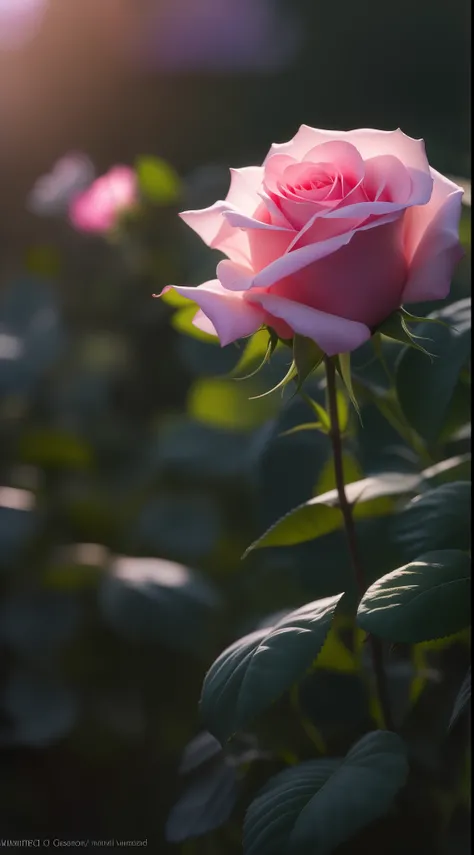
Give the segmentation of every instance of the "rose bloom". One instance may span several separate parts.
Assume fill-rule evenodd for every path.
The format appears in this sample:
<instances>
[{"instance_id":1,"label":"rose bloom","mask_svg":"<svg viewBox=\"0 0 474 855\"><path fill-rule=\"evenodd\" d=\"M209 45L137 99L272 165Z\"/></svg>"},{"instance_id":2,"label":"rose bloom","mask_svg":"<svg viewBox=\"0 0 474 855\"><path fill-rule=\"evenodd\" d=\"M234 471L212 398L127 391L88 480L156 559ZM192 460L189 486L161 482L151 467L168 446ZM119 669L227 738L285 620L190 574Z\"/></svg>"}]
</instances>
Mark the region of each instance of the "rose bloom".
<instances>
[{"instance_id":1,"label":"rose bloom","mask_svg":"<svg viewBox=\"0 0 474 855\"><path fill-rule=\"evenodd\" d=\"M115 225L121 213L131 208L138 200L137 182L135 173L130 167L118 165L114 167L108 172L94 181L88 189L74 198L69 206L69 217L72 224L79 231L95 233L106 233Z\"/></svg>"},{"instance_id":2,"label":"rose bloom","mask_svg":"<svg viewBox=\"0 0 474 855\"><path fill-rule=\"evenodd\" d=\"M230 188L225 201L218 201L207 209L181 213L182 218L206 243L228 256L217 265L216 279L195 287L173 287L200 307L193 322L200 329L218 336L222 346L253 333L263 325L272 328L281 339L291 339L295 333L313 339L328 356L354 350L368 339L379 324L403 304L446 298L454 268L463 255L458 236L462 189L429 166L423 141L412 139L399 130L391 132L367 129L344 132L317 130L303 124L290 142L272 145L263 165L232 170Z\"/></svg>"}]
</instances>

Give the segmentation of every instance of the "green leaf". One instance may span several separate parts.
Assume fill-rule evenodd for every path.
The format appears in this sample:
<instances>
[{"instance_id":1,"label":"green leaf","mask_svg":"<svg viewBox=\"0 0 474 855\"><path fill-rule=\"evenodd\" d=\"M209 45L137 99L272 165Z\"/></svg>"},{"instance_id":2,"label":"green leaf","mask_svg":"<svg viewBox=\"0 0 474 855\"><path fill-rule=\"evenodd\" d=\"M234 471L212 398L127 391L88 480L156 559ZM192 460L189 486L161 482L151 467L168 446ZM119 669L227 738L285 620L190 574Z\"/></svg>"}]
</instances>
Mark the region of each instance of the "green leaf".
<instances>
[{"instance_id":1,"label":"green leaf","mask_svg":"<svg viewBox=\"0 0 474 855\"><path fill-rule=\"evenodd\" d=\"M399 515L395 523L394 534L408 560L415 558L428 551L440 549L470 549L471 483L466 481L457 481L443 484L414 498Z\"/></svg>"},{"instance_id":2,"label":"green leaf","mask_svg":"<svg viewBox=\"0 0 474 855\"><path fill-rule=\"evenodd\" d=\"M53 429L32 429L24 434L19 441L19 453L23 461L46 468L73 469L90 469L94 462L92 449L82 438L69 433Z\"/></svg>"},{"instance_id":3,"label":"green leaf","mask_svg":"<svg viewBox=\"0 0 474 855\"><path fill-rule=\"evenodd\" d=\"M459 237L462 245L469 253L471 250L472 228L470 207L465 206L462 211L459 227Z\"/></svg>"},{"instance_id":4,"label":"green leaf","mask_svg":"<svg viewBox=\"0 0 474 855\"><path fill-rule=\"evenodd\" d=\"M470 666L464 679L456 699L449 725L449 729L451 729L457 721L463 714L471 700L471 669Z\"/></svg>"},{"instance_id":5,"label":"green leaf","mask_svg":"<svg viewBox=\"0 0 474 855\"><path fill-rule=\"evenodd\" d=\"M174 169L163 159L151 156L142 156L137 159L136 168L140 190L144 197L156 204L163 205L167 205L175 203L178 199L180 194L180 181L178 176Z\"/></svg>"},{"instance_id":6,"label":"green leaf","mask_svg":"<svg viewBox=\"0 0 474 855\"><path fill-rule=\"evenodd\" d=\"M399 790L404 786L409 771L404 742L393 732L375 731L366 735L354 745L344 759L325 759L311 760L285 770L270 780L248 809L244 825L244 855L280 855L291 852L297 855L328 855L342 843L351 838L368 825L388 812Z\"/></svg>"},{"instance_id":7,"label":"green leaf","mask_svg":"<svg viewBox=\"0 0 474 855\"><path fill-rule=\"evenodd\" d=\"M315 342L310 339L300 335L295 334L293 340L293 355L298 377L298 390L302 387L303 383L322 362L324 358L324 353Z\"/></svg>"},{"instance_id":8,"label":"green leaf","mask_svg":"<svg viewBox=\"0 0 474 855\"><path fill-rule=\"evenodd\" d=\"M272 526L246 550L243 557L256 548L279 546L288 546L312 540L337 529L342 525L342 516L339 509L339 500L337 490L332 490L322 495L313 498L289 512ZM393 511L395 497L416 491L420 482L420 476L387 472L358 481L346 485L346 495L350 503L355 505L354 518L358 519L369 516L385 515Z\"/></svg>"},{"instance_id":9,"label":"green leaf","mask_svg":"<svg viewBox=\"0 0 474 855\"><path fill-rule=\"evenodd\" d=\"M272 626L258 630L238 640L223 652L213 664L205 677L200 704L202 717L210 731L222 742L267 708L301 677L319 654L328 633L335 610L342 593L322 600L314 601L289 614Z\"/></svg>"},{"instance_id":10,"label":"green leaf","mask_svg":"<svg viewBox=\"0 0 474 855\"><path fill-rule=\"evenodd\" d=\"M279 400L265 395L250 397L251 393L263 388L258 378L250 380L245 384L236 383L233 379L219 378L201 378L193 384L189 392L187 404L189 415L202 423L210 426L235 430L249 430L262 424L277 413L279 406Z\"/></svg>"},{"instance_id":11,"label":"green leaf","mask_svg":"<svg viewBox=\"0 0 474 855\"><path fill-rule=\"evenodd\" d=\"M471 469L471 453L457 455L440 461L425 469L422 474L423 478L432 481L437 486L446 482L459 481L463 480L470 481Z\"/></svg>"},{"instance_id":12,"label":"green leaf","mask_svg":"<svg viewBox=\"0 0 474 855\"><path fill-rule=\"evenodd\" d=\"M450 325L448 327L430 324L421 325L418 329L423 334L429 335L432 339L431 350L437 358L431 363L420 354L408 349L402 353L397 367L396 376L397 392L401 407L410 425L428 442L435 441L442 430L461 370L469 360L471 337L471 300L468 298L457 302L430 316Z\"/></svg>"},{"instance_id":13,"label":"green leaf","mask_svg":"<svg viewBox=\"0 0 474 855\"><path fill-rule=\"evenodd\" d=\"M318 479L317 486L315 491L316 495L320 495L330 491L336 488L336 481L333 457L331 456L327 461ZM343 455L342 463L344 478L344 482L346 486L349 484L363 479L363 474L360 465L354 456L346 452Z\"/></svg>"},{"instance_id":14,"label":"green leaf","mask_svg":"<svg viewBox=\"0 0 474 855\"><path fill-rule=\"evenodd\" d=\"M413 562L395 570L372 584L362 598L358 611L358 623L364 630L396 643L415 644L454 634L470 624L470 558L468 554L456 549L425 553Z\"/></svg>"},{"instance_id":15,"label":"green leaf","mask_svg":"<svg viewBox=\"0 0 474 855\"><path fill-rule=\"evenodd\" d=\"M354 390L352 382L351 369L350 353L339 354L336 360L336 368L343 382L352 403L360 419L360 411L357 399Z\"/></svg>"}]
</instances>

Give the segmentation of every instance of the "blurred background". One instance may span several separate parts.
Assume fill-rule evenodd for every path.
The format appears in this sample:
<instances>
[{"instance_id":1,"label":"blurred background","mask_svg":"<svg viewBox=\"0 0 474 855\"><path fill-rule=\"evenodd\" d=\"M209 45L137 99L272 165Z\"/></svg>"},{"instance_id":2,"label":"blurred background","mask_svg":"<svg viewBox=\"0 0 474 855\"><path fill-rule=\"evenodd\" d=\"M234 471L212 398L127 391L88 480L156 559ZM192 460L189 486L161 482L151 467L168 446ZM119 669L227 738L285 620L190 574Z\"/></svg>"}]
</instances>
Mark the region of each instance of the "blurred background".
<instances>
[{"instance_id":1,"label":"blurred background","mask_svg":"<svg viewBox=\"0 0 474 855\"><path fill-rule=\"evenodd\" d=\"M344 552L331 578L312 572L325 547L321 540L294 550L267 550L241 563L242 551L269 523L331 481L327 440L312 432L282 440L281 432L308 418L298 402L282 407L279 396L247 401L282 375L278 358L256 379L243 384L227 379L242 354L236 346L221 350L204 335L189 337L190 313L184 308L172 309L151 297L170 282L197 284L211 277L217 259L176 216L179 210L206 206L227 193L229 168L261 162L271 143L288 140L302 123L324 128L396 128L425 139L430 163L442 172L470 180L469 96L470 10L467 0L400 0L396 3L307 0L0 0L0 682L0 826L3 836L147 840L153 851L210 855L237 852L241 808L234 767L214 766L186 792L177 770L184 745L199 733L198 700L204 671L223 646L273 612L340 591ZM106 235L73 229L67 214L71 197L116 164L129 165L138 175L140 199ZM361 473L416 465L396 435L368 408L365 431L354 440L354 464ZM180 844L183 833L219 825L236 804L237 820L227 836ZM469 295L469 253L459 269L450 300ZM212 757L217 747L210 741L192 744L190 767ZM386 531L367 534L368 563L377 543L388 543ZM183 791L189 800L171 816L166 844L163 828ZM462 233L468 251L470 207L465 206ZM460 433L451 448L466 451L466 434ZM386 549L388 570L397 565L397 556ZM463 657L455 658L454 674L462 673ZM340 541L330 535L333 554Z\"/></svg>"}]
</instances>

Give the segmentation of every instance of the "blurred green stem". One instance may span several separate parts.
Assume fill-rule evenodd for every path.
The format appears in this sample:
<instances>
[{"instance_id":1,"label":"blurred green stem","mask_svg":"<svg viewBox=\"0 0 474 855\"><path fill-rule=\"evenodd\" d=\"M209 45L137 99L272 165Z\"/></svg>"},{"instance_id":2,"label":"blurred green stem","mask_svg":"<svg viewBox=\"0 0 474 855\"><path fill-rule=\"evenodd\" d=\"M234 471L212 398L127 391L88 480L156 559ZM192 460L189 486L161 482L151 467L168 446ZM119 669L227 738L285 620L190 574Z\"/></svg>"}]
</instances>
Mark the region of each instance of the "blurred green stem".
<instances>
[{"instance_id":1,"label":"blurred green stem","mask_svg":"<svg viewBox=\"0 0 474 855\"><path fill-rule=\"evenodd\" d=\"M334 364L330 358L325 357L328 405L331 427L330 434L332 445L336 483L339 501L339 506L343 517L344 525L351 562L359 595L361 599L367 588L364 572L360 558L351 506L346 496L344 478L343 465L342 442L337 403L336 373ZM394 729L391 713L384 667L382 646L379 640L375 636L369 635L368 640L371 651L377 694L386 727L390 730Z\"/></svg>"}]
</instances>

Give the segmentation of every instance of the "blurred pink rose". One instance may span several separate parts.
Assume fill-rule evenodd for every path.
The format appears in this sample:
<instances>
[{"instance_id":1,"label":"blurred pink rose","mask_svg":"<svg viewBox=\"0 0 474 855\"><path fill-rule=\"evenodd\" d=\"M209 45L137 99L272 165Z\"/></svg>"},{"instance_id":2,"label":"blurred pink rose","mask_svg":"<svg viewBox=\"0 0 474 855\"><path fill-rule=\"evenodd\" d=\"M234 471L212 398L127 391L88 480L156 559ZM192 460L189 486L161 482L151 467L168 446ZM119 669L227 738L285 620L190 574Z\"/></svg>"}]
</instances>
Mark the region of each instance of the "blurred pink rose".
<instances>
[{"instance_id":1,"label":"blurred pink rose","mask_svg":"<svg viewBox=\"0 0 474 855\"><path fill-rule=\"evenodd\" d=\"M317 130L303 125L289 143L273 145L263 165L232 170L228 197L203 210L184 212L182 218L207 244L228 256L217 265L217 278L197 287L175 287L180 294L196 302L200 308L194 320L196 326L219 337L222 346L253 333L265 323L287 340L296 333L313 339L328 356L353 350L367 340L375 328L402 304L446 298L454 268L463 255L457 235L463 190L428 165L423 141L412 139L399 130L390 132L367 129L346 132Z\"/></svg>"},{"instance_id":2,"label":"blurred pink rose","mask_svg":"<svg viewBox=\"0 0 474 855\"><path fill-rule=\"evenodd\" d=\"M95 180L87 190L74 198L69 207L69 215L72 225L77 229L85 232L104 233L110 230L116 223L121 213L132 207L138 200L137 182L135 173L130 167L118 165L114 167L107 173Z\"/></svg>"}]
</instances>

